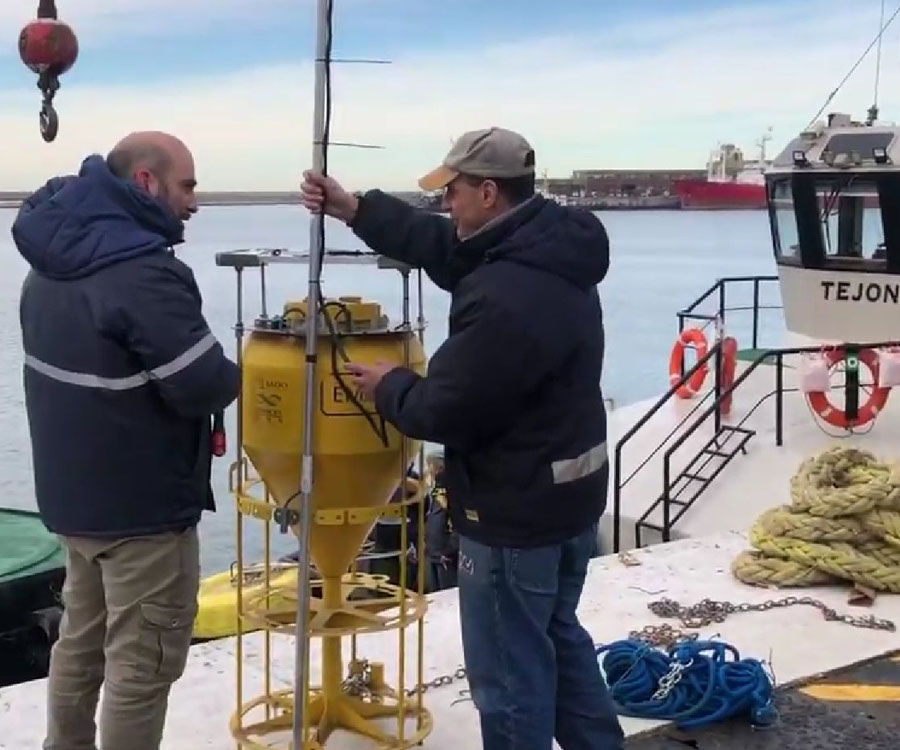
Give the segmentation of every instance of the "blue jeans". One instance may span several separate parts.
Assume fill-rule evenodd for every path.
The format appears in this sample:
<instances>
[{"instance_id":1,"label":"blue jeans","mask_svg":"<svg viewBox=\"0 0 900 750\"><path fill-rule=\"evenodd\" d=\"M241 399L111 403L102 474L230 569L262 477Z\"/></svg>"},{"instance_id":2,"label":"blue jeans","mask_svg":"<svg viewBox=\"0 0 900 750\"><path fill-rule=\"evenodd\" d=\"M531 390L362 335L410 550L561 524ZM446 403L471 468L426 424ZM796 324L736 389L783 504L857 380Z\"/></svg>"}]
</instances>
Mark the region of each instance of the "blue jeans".
<instances>
[{"instance_id":1,"label":"blue jeans","mask_svg":"<svg viewBox=\"0 0 900 750\"><path fill-rule=\"evenodd\" d=\"M443 591L457 586L457 568L451 563L446 567L439 563L433 562L428 563L426 579L429 592Z\"/></svg>"},{"instance_id":2,"label":"blue jeans","mask_svg":"<svg viewBox=\"0 0 900 750\"><path fill-rule=\"evenodd\" d=\"M553 737L564 750L622 750L625 740L609 692L600 672L592 638L578 621L576 610L584 584L588 563L595 544L594 529L558 545L524 549L492 548L461 537L458 581L463 648L472 698L479 712L484 750L551 750Z\"/></svg>"}]
</instances>

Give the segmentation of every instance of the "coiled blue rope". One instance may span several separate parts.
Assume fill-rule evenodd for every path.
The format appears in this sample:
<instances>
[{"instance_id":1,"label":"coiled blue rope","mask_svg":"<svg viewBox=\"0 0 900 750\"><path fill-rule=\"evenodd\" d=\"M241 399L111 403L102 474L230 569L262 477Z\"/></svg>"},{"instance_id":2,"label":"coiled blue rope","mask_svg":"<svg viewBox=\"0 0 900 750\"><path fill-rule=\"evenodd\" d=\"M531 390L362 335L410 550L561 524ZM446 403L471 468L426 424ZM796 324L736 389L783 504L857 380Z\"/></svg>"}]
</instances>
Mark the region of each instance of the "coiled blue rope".
<instances>
[{"instance_id":1,"label":"coiled blue rope","mask_svg":"<svg viewBox=\"0 0 900 750\"><path fill-rule=\"evenodd\" d=\"M680 729L700 728L747 712L754 727L768 727L776 722L778 715L772 702L774 690L773 682L761 662L750 658L741 659L737 649L727 643L715 641L688 641L671 646L667 653L638 640L628 639L597 647L596 652L621 715L643 718L674 721Z\"/></svg>"}]
</instances>

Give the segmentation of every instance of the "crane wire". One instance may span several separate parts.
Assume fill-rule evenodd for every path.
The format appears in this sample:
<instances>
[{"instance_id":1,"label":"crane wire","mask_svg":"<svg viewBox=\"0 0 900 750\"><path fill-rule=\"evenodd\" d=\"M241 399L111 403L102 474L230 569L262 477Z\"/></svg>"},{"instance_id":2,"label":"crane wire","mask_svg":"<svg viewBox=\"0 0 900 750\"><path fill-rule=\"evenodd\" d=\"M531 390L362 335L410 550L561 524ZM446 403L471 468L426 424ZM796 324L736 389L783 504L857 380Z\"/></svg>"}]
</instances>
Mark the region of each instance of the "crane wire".
<instances>
[{"instance_id":1,"label":"crane wire","mask_svg":"<svg viewBox=\"0 0 900 750\"><path fill-rule=\"evenodd\" d=\"M887 22L883 22L878 33L837 86L829 95L819 110L811 119L806 129L812 127L843 86L856 70L874 46L879 44L879 56L881 41L885 32L889 28L900 13L900 4L890 17ZM884 4L884 0L882 0L882 7Z\"/></svg>"}]
</instances>

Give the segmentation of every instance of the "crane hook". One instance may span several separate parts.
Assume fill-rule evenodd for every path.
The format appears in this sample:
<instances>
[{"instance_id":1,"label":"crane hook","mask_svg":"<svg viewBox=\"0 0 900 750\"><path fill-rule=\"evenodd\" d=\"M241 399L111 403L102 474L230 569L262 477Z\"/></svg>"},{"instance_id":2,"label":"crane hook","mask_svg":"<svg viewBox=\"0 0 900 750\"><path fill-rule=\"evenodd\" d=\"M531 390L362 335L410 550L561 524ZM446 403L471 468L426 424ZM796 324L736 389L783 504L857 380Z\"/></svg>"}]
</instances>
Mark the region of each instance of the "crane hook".
<instances>
[{"instance_id":1,"label":"crane hook","mask_svg":"<svg viewBox=\"0 0 900 750\"><path fill-rule=\"evenodd\" d=\"M42 138L47 143L54 141L58 133L59 127L59 117L52 103L59 86L58 77L42 73L38 81L38 87L43 94L41 109L39 115L39 125Z\"/></svg>"},{"instance_id":2,"label":"crane hook","mask_svg":"<svg viewBox=\"0 0 900 750\"><path fill-rule=\"evenodd\" d=\"M38 77L37 86L43 95L39 118L41 136L45 142L52 142L58 134L59 120L52 102L60 87L60 76L72 67L78 57L78 42L73 30L58 18L55 0L40 0L36 19L25 26L19 37L19 52L22 60Z\"/></svg>"},{"instance_id":3,"label":"crane hook","mask_svg":"<svg viewBox=\"0 0 900 750\"><path fill-rule=\"evenodd\" d=\"M54 107L49 102L45 101L42 106L39 116L39 123L41 135L45 142L49 143L53 141L58 133L59 123L58 116Z\"/></svg>"}]
</instances>

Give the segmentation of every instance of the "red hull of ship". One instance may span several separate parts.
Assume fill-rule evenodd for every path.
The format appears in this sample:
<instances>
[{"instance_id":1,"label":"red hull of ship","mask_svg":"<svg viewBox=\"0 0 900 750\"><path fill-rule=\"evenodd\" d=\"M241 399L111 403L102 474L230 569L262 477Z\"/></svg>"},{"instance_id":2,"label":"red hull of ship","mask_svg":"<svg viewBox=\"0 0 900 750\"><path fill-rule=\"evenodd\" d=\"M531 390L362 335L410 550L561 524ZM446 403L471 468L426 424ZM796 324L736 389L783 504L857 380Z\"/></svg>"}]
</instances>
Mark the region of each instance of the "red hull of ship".
<instances>
[{"instance_id":1,"label":"red hull of ship","mask_svg":"<svg viewBox=\"0 0 900 750\"><path fill-rule=\"evenodd\" d=\"M766 208L766 189L764 185L732 182L711 182L703 180L682 180L674 183L674 190L681 202L682 209L711 210L762 209Z\"/></svg>"}]
</instances>

